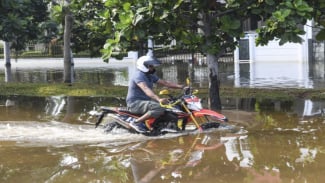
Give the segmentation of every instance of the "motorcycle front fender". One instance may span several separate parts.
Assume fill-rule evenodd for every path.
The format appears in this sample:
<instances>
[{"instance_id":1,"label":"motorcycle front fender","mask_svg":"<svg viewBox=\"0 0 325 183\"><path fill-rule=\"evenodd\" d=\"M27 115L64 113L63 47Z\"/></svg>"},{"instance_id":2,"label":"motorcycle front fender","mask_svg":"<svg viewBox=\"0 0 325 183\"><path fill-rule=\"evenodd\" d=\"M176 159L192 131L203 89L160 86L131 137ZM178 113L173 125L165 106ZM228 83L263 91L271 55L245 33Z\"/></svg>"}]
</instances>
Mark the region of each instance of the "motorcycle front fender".
<instances>
[{"instance_id":1,"label":"motorcycle front fender","mask_svg":"<svg viewBox=\"0 0 325 183\"><path fill-rule=\"evenodd\" d=\"M202 109L198 111L192 111L194 117L199 117L210 116L216 118L220 121L226 122L228 121L227 117L222 114L219 113L215 111L207 109Z\"/></svg>"}]
</instances>

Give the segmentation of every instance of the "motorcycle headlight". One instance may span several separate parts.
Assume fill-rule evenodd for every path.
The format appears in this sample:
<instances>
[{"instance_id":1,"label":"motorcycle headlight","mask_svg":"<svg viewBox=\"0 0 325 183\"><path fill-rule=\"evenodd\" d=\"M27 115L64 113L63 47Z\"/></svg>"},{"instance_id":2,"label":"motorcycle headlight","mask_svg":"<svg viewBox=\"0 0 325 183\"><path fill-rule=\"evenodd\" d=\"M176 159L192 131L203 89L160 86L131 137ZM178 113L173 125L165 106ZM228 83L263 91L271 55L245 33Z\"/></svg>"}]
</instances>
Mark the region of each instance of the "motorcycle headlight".
<instances>
[{"instance_id":1,"label":"motorcycle headlight","mask_svg":"<svg viewBox=\"0 0 325 183\"><path fill-rule=\"evenodd\" d=\"M194 110L201 110L202 109L202 105L201 102L190 102L192 103L188 103L188 105L187 105L189 109Z\"/></svg>"}]
</instances>

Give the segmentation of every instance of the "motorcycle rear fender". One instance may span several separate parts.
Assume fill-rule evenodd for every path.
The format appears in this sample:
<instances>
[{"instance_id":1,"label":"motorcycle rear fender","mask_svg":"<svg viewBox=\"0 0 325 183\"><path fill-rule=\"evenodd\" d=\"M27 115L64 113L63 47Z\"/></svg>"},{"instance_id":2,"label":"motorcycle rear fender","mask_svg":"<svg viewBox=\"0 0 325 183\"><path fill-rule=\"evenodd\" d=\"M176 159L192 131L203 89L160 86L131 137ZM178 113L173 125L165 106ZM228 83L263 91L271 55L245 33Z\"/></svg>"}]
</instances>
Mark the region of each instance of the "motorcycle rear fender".
<instances>
[{"instance_id":1,"label":"motorcycle rear fender","mask_svg":"<svg viewBox=\"0 0 325 183\"><path fill-rule=\"evenodd\" d=\"M225 115L224 117L224 115L212 110L206 109L202 109L198 111L194 111L192 112L194 116L194 117L198 117L211 116L216 118L221 121L227 122L228 121L226 117Z\"/></svg>"}]
</instances>

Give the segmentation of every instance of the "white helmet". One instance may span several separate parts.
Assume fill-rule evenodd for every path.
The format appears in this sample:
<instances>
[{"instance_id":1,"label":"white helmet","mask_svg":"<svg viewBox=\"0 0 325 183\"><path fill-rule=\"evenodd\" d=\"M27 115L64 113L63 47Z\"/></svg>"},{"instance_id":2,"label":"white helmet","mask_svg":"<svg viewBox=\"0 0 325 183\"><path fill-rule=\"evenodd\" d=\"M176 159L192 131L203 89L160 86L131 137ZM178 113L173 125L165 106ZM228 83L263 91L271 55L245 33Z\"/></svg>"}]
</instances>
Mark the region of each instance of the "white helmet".
<instances>
[{"instance_id":1,"label":"white helmet","mask_svg":"<svg viewBox=\"0 0 325 183\"><path fill-rule=\"evenodd\" d=\"M155 67L160 65L162 63L153 56L147 55L144 56L142 56L137 60L136 65L136 66L140 71L144 72L148 72L149 70L148 66L151 65L155 66Z\"/></svg>"}]
</instances>

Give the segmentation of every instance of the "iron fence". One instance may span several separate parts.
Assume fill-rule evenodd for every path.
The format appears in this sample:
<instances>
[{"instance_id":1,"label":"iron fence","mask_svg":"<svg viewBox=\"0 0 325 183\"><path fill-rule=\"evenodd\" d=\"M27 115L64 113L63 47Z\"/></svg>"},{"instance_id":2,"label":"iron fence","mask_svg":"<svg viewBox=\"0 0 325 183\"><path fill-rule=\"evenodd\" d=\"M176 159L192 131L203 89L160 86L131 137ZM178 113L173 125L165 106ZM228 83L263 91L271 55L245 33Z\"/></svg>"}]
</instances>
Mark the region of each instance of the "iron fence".
<instances>
[{"instance_id":1,"label":"iron fence","mask_svg":"<svg viewBox=\"0 0 325 183\"><path fill-rule=\"evenodd\" d=\"M11 49L10 52L10 57L13 58L22 58L47 57L51 58L63 57L63 43L54 40L47 44L44 43L30 42L26 44L26 48L24 50L16 51L15 49ZM83 52L76 54L73 56L77 57L84 56L88 57L90 55L89 52ZM3 46L0 41L0 58L4 57L3 52L4 54L4 46Z\"/></svg>"},{"instance_id":2,"label":"iron fence","mask_svg":"<svg viewBox=\"0 0 325 183\"><path fill-rule=\"evenodd\" d=\"M14 58L19 57L17 58L40 57L63 57L63 43L56 41L52 41L47 44L42 43L30 42L26 45L26 49L21 51L11 50L11 57ZM205 65L207 64L206 60L206 56L200 53L185 49L158 48L155 48L155 56L165 63L185 62L200 65ZM220 58L219 57L219 62L233 62L233 52L229 52L225 54ZM80 57L82 56L89 57L89 52L86 51L81 53L74 53L74 57ZM3 47L0 43L0 58L3 58Z\"/></svg>"},{"instance_id":3,"label":"iron fence","mask_svg":"<svg viewBox=\"0 0 325 183\"><path fill-rule=\"evenodd\" d=\"M309 62L321 62L319 61L325 62L325 41L319 41L313 40L309 40L309 53L310 57L309 58Z\"/></svg>"},{"instance_id":4,"label":"iron fence","mask_svg":"<svg viewBox=\"0 0 325 183\"><path fill-rule=\"evenodd\" d=\"M164 48L163 49L159 49L155 50L155 56L160 59L163 63L172 63L172 64L176 62L185 62L192 63L198 65L205 65L207 64L206 57L205 55L197 52L193 52L190 50L182 49L174 50L176 49ZM233 54L233 52L228 52L221 56L218 61L221 62L228 62L230 63L234 61Z\"/></svg>"}]
</instances>

